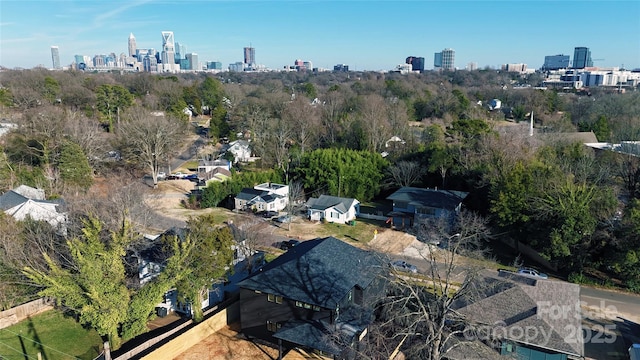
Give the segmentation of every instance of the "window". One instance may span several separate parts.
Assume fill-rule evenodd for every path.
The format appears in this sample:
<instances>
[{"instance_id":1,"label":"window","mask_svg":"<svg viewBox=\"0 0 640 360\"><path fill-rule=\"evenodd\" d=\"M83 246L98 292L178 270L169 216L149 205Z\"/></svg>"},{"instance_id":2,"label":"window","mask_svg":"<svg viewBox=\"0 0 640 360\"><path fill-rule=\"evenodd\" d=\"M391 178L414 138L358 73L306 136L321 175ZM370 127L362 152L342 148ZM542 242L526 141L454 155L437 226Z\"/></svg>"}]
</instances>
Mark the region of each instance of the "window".
<instances>
[{"instance_id":1,"label":"window","mask_svg":"<svg viewBox=\"0 0 640 360\"><path fill-rule=\"evenodd\" d=\"M282 325L281 324L277 322L268 321L266 322L267 326L267 330L271 332L275 332L279 329L280 329Z\"/></svg>"},{"instance_id":2,"label":"window","mask_svg":"<svg viewBox=\"0 0 640 360\"><path fill-rule=\"evenodd\" d=\"M320 307L316 305L314 305L313 308L314 311L320 311Z\"/></svg>"},{"instance_id":3,"label":"window","mask_svg":"<svg viewBox=\"0 0 640 360\"><path fill-rule=\"evenodd\" d=\"M283 300L283 297L281 296L275 296L275 302L278 304L282 304Z\"/></svg>"},{"instance_id":4,"label":"window","mask_svg":"<svg viewBox=\"0 0 640 360\"><path fill-rule=\"evenodd\" d=\"M267 300L270 302L274 302L275 300L275 295L273 294L268 294L267 296Z\"/></svg>"}]
</instances>

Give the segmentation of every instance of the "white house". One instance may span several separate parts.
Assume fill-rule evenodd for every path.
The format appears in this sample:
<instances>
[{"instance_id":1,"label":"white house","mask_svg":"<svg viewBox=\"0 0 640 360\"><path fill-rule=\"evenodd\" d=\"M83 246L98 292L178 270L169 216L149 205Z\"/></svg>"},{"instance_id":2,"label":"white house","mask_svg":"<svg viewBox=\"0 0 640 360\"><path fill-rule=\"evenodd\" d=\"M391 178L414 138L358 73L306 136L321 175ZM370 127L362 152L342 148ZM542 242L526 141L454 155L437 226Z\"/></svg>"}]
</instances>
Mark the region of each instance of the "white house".
<instances>
[{"instance_id":1,"label":"white house","mask_svg":"<svg viewBox=\"0 0 640 360\"><path fill-rule=\"evenodd\" d=\"M310 198L307 203L307 214L310 220L315 221L325 220L328 222L339 223L344 224L352 220L355 220L360 211L359 207L360 203L358 200L351 198L344 198L326 195L322 195L318 198Z\"/></svg>"},{"instance_id":2,"label":"white house","mask_svg":"<svg viewBox=\"0 0 640 360\"><path fill-rule=\"evenodd\" d=\"M244 188L235 198L235 209L240 210L269 211L280 211L286 208L288 204L289 191L289 187L285 185L273 183L265 183L254 186L253 188Z\"/></svg>"},{"instance_id":3,"label":"white house","mask_svg":"<svg viewBox=\"0 0 640 360\"><path fill-rule=\"evenodd\" d=\"M66 227L67 215L60 210L64 203L61 199L53 201L45 200L44 190L30 187L25 185L21 185L15 189L8 191L0 196L0 210L20 221L24 221L28 217L34 220L41 221L45 221L62 233L66 233Z\"/></svg>"},{"instance_id":4,"label":"white house","mask_svg":"<svg viewBox=\"0 0 640 360\"><path fill-rule=\"evenodd\" d=\"M251 152L250 143L245 140L236 140L229 143L225 151L231 152L234 156L234 163L241 162L247 162L251 160Z\"/></svg>"}]
</instances>

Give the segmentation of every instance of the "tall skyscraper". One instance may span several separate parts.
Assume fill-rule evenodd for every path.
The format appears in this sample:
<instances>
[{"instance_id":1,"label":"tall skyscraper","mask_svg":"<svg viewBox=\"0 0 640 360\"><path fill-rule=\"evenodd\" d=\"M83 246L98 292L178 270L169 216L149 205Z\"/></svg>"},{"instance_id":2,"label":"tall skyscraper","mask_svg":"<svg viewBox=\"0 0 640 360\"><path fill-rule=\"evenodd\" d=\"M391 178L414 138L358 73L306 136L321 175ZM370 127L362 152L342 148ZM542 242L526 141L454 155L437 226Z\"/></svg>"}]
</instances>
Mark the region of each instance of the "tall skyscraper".
<instances>
[{"instance_id":1,"label":"tall skyscraper","mask_svg":"<svg viewBox=\"0 0 640 360\"><path fill-rule=\"evenodd\" d=\"M175 55L176 63L180 63L179 62L180 59L185 59L185 55L187 54L186 46L185 45L178 42L176 42L175 45Z\"/></svg>"},{"instance_id":2,"label":"tall skyscraper","mask_svg":"<svg viewBox=\"0 0 640 360\"><path fill-rule=\"evenodd\" d=\"M251 47L245 47L244 50L244 63L250 65L254 65L255 63L255 48Z\"/></svg>"},{"instance_id":3,"label":"tall skyscraper","mask_svg":"<svg viewBox=\"0 0 640 360\"><path fill-rule=\"evenodd\" d=\"M60 63L59 48L58 46L51 46L51 51L52 59L53 69L60 69L61 67Z\"/></svg>"},{"instance_id":4,"label":"tall skyscraper","mask_svg":"<svg viewBox=\"0 0 640 360\"><path fill-rule=\"evenodd\" d=\"M161 61L163 65L168 64L175 64L175 55L174 36L173 32L169 31L162 31L162 39L163 43L162 44Z\"/></svg>"},{"instance_id":5,"label":"tall skyscraper","mask_svg":"<svg viewBox=\"0 0 640 360\"><path fill-rule=\"evenodd\" d=\"M136 51L137 47L136 40L133 34L131 32L130 35L128 39L128 53L130 57L132 57L136 56Z\"/></svg>"},{"instance_id":6,"label":"tall skyscraper","mask_svg":"<svg viewBox=\"0 0 640 360\"><path fill-rule=\"evenodd\" d=\"M573 64L573 68L578 69L582 69L586 67L592 67L593 63L590 50L586 47L575 47L574 52Z\"/></svg>"}]
</instances>

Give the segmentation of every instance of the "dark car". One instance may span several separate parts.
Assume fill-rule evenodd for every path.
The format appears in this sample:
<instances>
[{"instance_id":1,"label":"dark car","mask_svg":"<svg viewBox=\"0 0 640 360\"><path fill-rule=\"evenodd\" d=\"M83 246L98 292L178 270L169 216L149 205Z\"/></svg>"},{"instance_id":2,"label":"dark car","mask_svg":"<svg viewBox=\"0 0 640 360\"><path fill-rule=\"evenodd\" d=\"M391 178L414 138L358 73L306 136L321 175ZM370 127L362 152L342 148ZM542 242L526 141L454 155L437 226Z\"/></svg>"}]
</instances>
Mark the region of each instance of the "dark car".
<instances>
[{"instance_id":1,"label":"dark car","mask_svg":"<svg viewBox=\"0 0 640 360\"><path fill-rule=\"evenodd\" d=\"M260 215L261 217L270 219L278 215L278 212L276 211L263 211L265 212L261 212Z\"/></svg>"},{"instance_id":2,"label":"dark car","mask_svg":"<svg viewBox=\"0 0 640 360\"><path fill-rule=\"evenodd\" d=\"M289 239L291 240L283 241L279 244L279 248L283 250L288 250L300 244L300 241L293 239Z\"/></svg>"},{"instance_id":3,"label":"dark car","mask_svg":"<svg viewBox=\"0 0 640 360\"><path fill-rule=\"evenodd\" d=\"M404 272L417 273L418 271L416 266L408 263L402 260L395 260L390 263L390 266L395 270Z\"/></svg>"}]
</instances>

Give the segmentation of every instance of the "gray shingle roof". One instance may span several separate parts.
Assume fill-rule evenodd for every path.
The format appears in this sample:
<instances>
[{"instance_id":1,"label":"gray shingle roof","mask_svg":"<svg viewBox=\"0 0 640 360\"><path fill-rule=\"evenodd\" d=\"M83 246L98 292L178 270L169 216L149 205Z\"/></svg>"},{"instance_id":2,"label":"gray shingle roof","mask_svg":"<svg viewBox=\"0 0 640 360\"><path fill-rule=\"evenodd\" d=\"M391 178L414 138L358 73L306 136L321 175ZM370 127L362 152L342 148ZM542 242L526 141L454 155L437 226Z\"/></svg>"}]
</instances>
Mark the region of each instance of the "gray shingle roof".
<instances>
[{"instance_id":1,"label":"gray shingle roof","mask_svg":"<svg viewBox=\"0 0 640 360\"><path fill-rule=\"evenodd\" d=\"M307 205L310 209L317 210L325 210L334 206L336 210L342 213L346 213L351 207L356 200L352 198L344 198L333 196L326 195L322 195L318 198L310 198L307 203Z\"/></svg>"},{"instance_id":2,"label":"gray shingle roof","mask_svg":"<svg viewBox=\"0 0 640 360\"><path fill-rule=\"evenodd\" d=\"M413 205L424 206L443 209L453 210L465 199L468 193L454 190L441 190L410 187L403 187L386 198L389 200L401 202L407 202Z\"/></svg>"},{"instance_id":3,"label":"gray shingle roof","mask_svg":"<svg viewBox=\"0 0 640 360\"><path fill-rule=\"evenodd\" d=\"M375 253L359 249L333 237L328 237L304 241L264 266L253 275L239 283L240 287L253 290L257 290L329 309L335 309L339 301L345 297L350 290L356 286L366 288L382 270L382 261Z\"/></svg>"},{"instance_id":4,"label":"gray shingle roof","mask_svg":"<svg viewBox=\"0 0 640 360\"><path fill-rule=\"evenodd\" d=\"M12 190L10 190L0 196L0 209L4 211L12 208L27 201L28 199L27 197L23 196Z\"/></svg>"},{"instance_id":5,"label":"gray shingle roof","mask_svg":"<svg viewBox=\"0 0 640 360\"><path fill-rule=\"evenodd\" d=\"M503 338L567 354L583 356L584 352L580 307L580 289L578 285L560 281L548 280L536 280L532 282L522 282L506 277L497 278L489 277L481 277L474 286L479 290L474 297L464 299L455 304L458 312L464 315L474 323L484 324L499 327L498 332ZM509 337L514 334L521 334L518 329L531 330L521 336Z\"/></svg>"},{"instance_id":6,"label":"gray shingle roof","mask_svg":"<svg viewBox=\"0 0 640 360\"><path fill-rule=\"evenodd\" d=\"M251 200L255 198L256 197L260 197L268 195L267 191L252 189L254 188L243 188L240 193L236 195L237 200L238 199L245 200Z\"/></svg>"}]
</instances>

